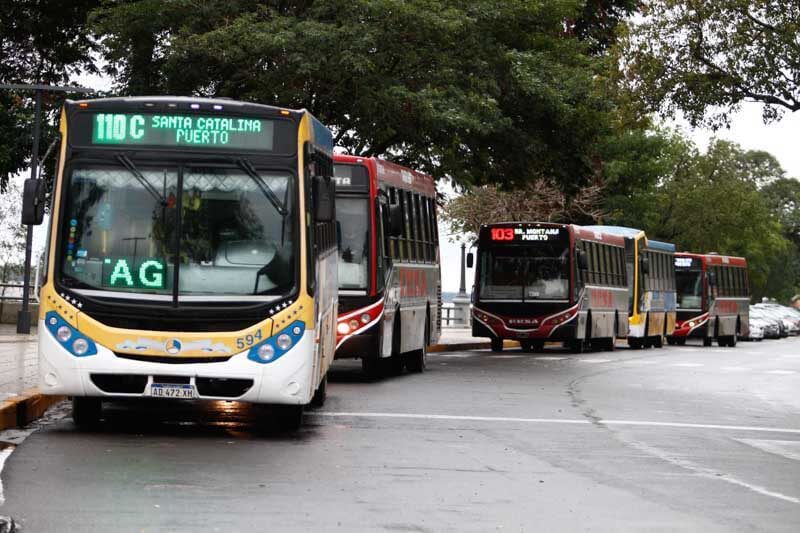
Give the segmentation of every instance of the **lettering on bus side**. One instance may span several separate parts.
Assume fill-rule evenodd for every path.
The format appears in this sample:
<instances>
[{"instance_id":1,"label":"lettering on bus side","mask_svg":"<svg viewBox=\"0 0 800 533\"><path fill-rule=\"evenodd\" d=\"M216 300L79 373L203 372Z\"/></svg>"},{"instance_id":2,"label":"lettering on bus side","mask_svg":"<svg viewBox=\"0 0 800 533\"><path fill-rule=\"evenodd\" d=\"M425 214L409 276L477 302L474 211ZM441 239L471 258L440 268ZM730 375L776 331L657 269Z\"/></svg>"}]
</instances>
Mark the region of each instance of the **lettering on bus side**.
<instances>
[{"instance_id":1,"label":"lettering on bus side","mask_svg":"<svg viewBox=\"0 0 800 533\"><path fill-rule=\"evenodd\" d=\"M600 289L593 289L590 293L590 303L591 307L595 308L606 307L614 307L614 298L613 294L610 290Z\"/></svg>"}]
</instances>

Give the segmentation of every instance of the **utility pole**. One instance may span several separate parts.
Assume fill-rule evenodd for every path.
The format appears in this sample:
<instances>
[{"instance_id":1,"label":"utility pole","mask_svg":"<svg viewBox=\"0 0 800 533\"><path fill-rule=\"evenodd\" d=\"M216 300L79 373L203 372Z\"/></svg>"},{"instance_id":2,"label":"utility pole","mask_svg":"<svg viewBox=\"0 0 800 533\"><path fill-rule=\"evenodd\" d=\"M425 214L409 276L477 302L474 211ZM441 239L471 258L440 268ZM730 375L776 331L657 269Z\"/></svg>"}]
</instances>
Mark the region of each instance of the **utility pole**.
<instances>
[{"instance_id":1,"label":"utility pole","mask_svg":"<svg viewBox=\"0 0 800 533\"><path fill-rule=\"evenodd\" d=\"M466 268L465 261L466 248L465 243L461 243L461 260L460 281L460 285L458 295L460 297L467 298L466 290L465 277L465 272Z\"/></svg>"},{"instance_id":2,"label":"utility pole","mask_svg":"<svg viewBox=\"0 0 800 533\"><path fill-rule=\"evenodd\" d=\"M42 96L44 92L92 93L92 89L81 87L57 86L29 84L0 84L0 89L20 91L33 91L35 96L35 107L33 129L33 140L30 177L37 180L39 176L39 149L41 124L41 108ZM33 225L28 225L26 235L26 245L24 271L22 307L17 316L17 333L29 334L31 326L31 315L29 306L30 292L30 281L32 246Z\"/></svg>"}]
</instances>

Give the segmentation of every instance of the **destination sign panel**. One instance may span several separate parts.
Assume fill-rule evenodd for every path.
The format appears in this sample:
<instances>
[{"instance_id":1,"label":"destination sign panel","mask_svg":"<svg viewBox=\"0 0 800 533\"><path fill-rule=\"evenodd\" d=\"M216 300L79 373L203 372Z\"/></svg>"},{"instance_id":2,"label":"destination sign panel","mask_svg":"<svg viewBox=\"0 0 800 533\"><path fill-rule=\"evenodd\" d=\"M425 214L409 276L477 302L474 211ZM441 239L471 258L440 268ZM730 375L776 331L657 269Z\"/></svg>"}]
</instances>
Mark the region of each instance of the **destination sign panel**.
<instances>
[{"instance_id":1,"label":"destination sign panel","mask_svg":"<svg viewBox=\"0 0 800 533\"><path fill-rule=\"evenodd\" d=\"M510 242L549 241L561 239L563 230L559 228L514 227L496 227L490 229L490 240L497 242Z\"/></svg>"},{"instance_id":2,"label":"destination sign panel","mask_svg":"<svg viewBox=\"0 0 800 533\"><path fill-rule=\"evenodd\" d=\"M369 178L367 169L364 165L356 164L334 164L334 179L337 189L346 189L350 188L357 189L368 189L369 185Z\"/></svg>"},{"instance_id":3,"label":"destination sign panel","mask_svg":"<svg viewBox=\"0 0 800 533\"><path fill-rule=\"evenodd\" d=\"M674 259L674 264L676 268L700 268L701 266L699 260L694 258L688 257L680 257L676 256Z\"/></svg>"},{"instance_id":4,"label":"destination sign panel","mask_svg":"<svg viewBox=\"0 0 800 533\"><path fill-rule=\"evenodd\" d=\"M91 122L91 144L97 145L175 147L186 148L203 148L257 151L274 151L275 129L276 121L258 118L180 114L112 113L94 113Z\"/></svg>"}]
</instances>

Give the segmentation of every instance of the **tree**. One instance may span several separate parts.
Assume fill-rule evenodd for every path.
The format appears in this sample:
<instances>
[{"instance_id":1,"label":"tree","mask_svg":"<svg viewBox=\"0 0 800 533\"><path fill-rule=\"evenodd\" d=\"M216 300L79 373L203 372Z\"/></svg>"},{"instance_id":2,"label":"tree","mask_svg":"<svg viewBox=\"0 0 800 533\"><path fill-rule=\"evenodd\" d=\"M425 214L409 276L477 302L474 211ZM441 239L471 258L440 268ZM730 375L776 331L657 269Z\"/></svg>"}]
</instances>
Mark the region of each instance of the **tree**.
<instances>
[{"instance_id":1,"label":"tree","mask_svg":"<svg viewBox=\"0 0 800 533\"><path fill-rule=\"evenodd\" d=\"M64 84L78 71L95 72L95 68L91 54L95 47L86 25L87 13L99 4L99 0L76 0L68 2L44 2L37 0L14 0L4 3L0 15L0 83L33 84ZM0 90L0 192L5 191L11 176L29 167L32 143L30 128L33 118L33 99L31 93L21 92L16 93ZM61 100L61 96L44 98L44 115L51 126L43 128L42 143L46 148L57 130L52 126ZM52 175L52 166L43 169L46 175Z\"/></svg>"},{"instance_id":2,"label":"tree","mask_svg":"<svg viewBox=\"0 0 800 533\"><path fill-rule=\"evenodd\" d=\"M714 141L705 154L701 153L687 140L676 137L668 156L671 161L664 166L671 170L661 176L653 187L644 193L614 198L615 205L608 222L643 228L649 237L675 243L680 250L744 256L748 259L751 283L755 296L788 292L796 285L797 277L778 279L776 273L793 253L793 246L784 236L780 218L759 189L766 176L783 176L783 171L774 159L762 153L742 150L738 145L725 141ZM771 168L769 173L764 173L764 168Z\"/></svg>"},{"instance_id":3,"label":"tree","mask_svg":"<svg viewBox=\"0 0 800 533\"><path fill-rule=\"evenodd\" d=\"M781 221L784 231L786 237L794 242L796 246L800 249L800 181L788 178L780 178L765 185L762 189L762 193L771 209L775 212Z\"/></svg>"},{"instance_id":4,"label":"tree","mask_svg":"<svg viewBox=\"0 0 800 533\"><path fill-rule=\"evenodd\" d=\"M642 7L644 19L631 22L621 41L619 58L624 62L628 87L646 111L659 111L666 116L681 111L692 125L704 124L716 128L728 124L731 116L744 101L763 103L763 116L765 123L779 119L783 112L800 110L800 91L797 74L800 69L800 47L796 38L800 28L800 3L775 0L647 0Z\"/></svg>"},{"instance_id":5,"label":"tree","mask_svg":"<svg viewBox=\"0 0 800 533\"><path fill-rule=\"evenodd\" d=\"M633 4L625 0L547 2L481 0L468 3L454 0L334 0L326 2L268 2L215 0L199 3L142 1L108 4L93 14L94 27L103 40L105 55L121 93L156 92L226 97L309 109L336 132L336 143L355 155L383 156L462 184L502 183L509 188L540 177L556 182L563 191L572 192L597 177L598 142L606 133L614 106L597 91L597 76L608 66L600 57L613 38L612 26Z\"/></svg>"},{"instance_id":6,"label":"tree","mask_svg":"<svg viewBox=\"0 0 800 533\"><path fill-rule=\"evenodd\" d=\"M472 186L462 194L448 201L442 210L443 217L450 225L451 233L466 235L470 238L475 238L481 225L488 222L511 221L547 221L552 222L591 223L602 217L602 188L598 186L583 187L574 198L570 198L551 182L540 179L529 182L522 187L514 190L504 190L494 185Z\"/></svg>"},{"instance_id":7,"label":"tree","mask_svg":"<svg viewBox=\"0 0 800 533\"><path fill-rule=\"evenodd\" d=\"M25 227L21 223L21 203L22 189L20 185L21 180L10 180L6 194L0 195L0 272L7 272L9 268L16 269L22 265L24 260L25 241L26 235Z\"/></svg>"}]
</instances>

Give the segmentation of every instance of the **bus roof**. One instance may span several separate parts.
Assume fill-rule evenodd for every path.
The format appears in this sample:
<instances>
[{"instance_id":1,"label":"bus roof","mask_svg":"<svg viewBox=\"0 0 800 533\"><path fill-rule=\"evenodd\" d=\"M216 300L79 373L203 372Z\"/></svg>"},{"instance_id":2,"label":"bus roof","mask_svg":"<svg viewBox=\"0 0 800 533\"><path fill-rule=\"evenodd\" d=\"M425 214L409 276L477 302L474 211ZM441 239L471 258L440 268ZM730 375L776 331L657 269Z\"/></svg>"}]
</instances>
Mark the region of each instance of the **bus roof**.
<instances>
[{"instance_id":1,"label":"bus roof","mask_svg":"<svg viewBox=\"0 0 800 533\"><path fill-rule=\"evenodd\" d=\"M642 230L633 228L618 226L606 225L586 225L581 227L588 229L621 236L629 238L635 238L645 233Z\"/></svg>"},{"instance_id":2,"label":"bus roof","mask_svg":"<svg viewBox=\"0 0 800 533\"><path fill-rule=\"evenodd\" d=\"M370 177L376 179L378 184L383 183L402 189L412 190L429 197L435 197L436 193L435 181L433 177L418 171L375 157L363 157L346 154L334 154L334 163L364 164L369 169Z\"/></svg>"},{"instance_id":3,"label":"bus roof","mask_svg":"<svg viewBox=\"0 0 800 533\"><path fill-rule=\"evenodd\" d=\"M721 255L713 253L709 254L705 254L689 252L677 252L675 257L688 257L700 260L703 264L710 265L729 265L743 267L747 268L747 262L746 258L742 257Z\"/></svg>"},{"instance_id":4,"label":"bus roof","mask_svg":"<svg viewBox=\"0 0 800 533\"><path fill-rule=\"evenodd\" d=\"M665 242L647 239L647 246L648 248L661 251L672 252L674 253L676 251L676 247L674 244Z\"/></svg>"}]
</instances>

